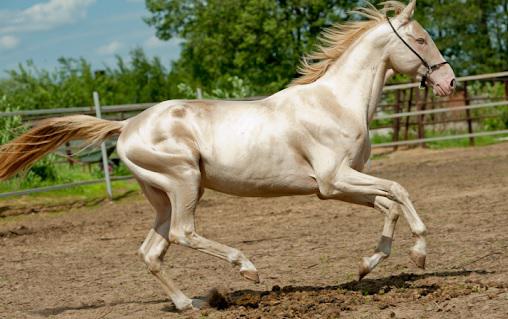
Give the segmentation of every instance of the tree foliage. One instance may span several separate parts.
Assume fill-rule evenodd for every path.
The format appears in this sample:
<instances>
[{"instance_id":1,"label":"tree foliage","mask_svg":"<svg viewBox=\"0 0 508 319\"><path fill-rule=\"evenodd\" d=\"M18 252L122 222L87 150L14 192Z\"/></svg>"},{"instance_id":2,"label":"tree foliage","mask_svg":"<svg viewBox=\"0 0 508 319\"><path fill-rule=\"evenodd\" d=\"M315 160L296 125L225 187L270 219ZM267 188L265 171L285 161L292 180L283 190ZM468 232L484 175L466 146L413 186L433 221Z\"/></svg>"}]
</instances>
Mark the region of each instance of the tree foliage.
<instances>
[{"instance_id":1,"label":"tree foliage","mask_svg":"<svg viewBox=\"0 0 508 319\"><path fill-rule=\"evenodd\" d=\"M25 64L20 64L18 68L7 72L8 78L0 82L0 111L5 111L9 109L39 109L93 105L92 92L98 91L101 98L101 103L105 105L135 103L149 102L166 100L178 92L175 84L169 85L168 71L162 64L159 58L148 59L141 49L131 51L129 63L125 62L121 57L117 57L116 67L108 67L104 70L96 72L92 70L90 63L83 59L63 58L58 59L59 65L55 71L42 70L29 61Z\"/></svg>"},{"instance_id":2,"label":"tree foliage","mask_svg":"<svg viewBox=\"0 0 508 319\"><path fill-rule=\"evenodd\" d=\"M214 96L236 96L239 91L234 85L241 83L241 87L251 95L270 94L282 88L296 76L296 69L301 57L313 47L322 29L338 22L359 17L348 15L348 11L365 2L359 0L146 0L147 11L146 22L153 26L158 37L164 40L175 38L182 39L181 57L169 67L164 66L159 58L149 59L141 49L134 49L127 60L117 57L116 65L105 68L102 72L94 72L89 62L81 58L60 58L58 68L53 71L39 69L30 61L7 73L7 77L0 81L0 111L11 109L35 109L92 105L92 91L100 92L102 104L117 104L159 101L187 96L198 87ZM508 0L418 0L416 17L429 31L458 75L473 74L508 70Z\"/></svg>"},{"instance_id":3,"label":"tree foliage","mask_svg":"<svg viewBox=\"0 0 508 319\"><path fill-rule=\"evenodd\" d=\"M508 0L417 0L418 6L416 13L416 17L429 31L436 43L459 75L478 74L508 70Z\"/></svg>"},{"instance_id":4,"label":"tree foliage","mask_svg":"<svg viewBox=\"0 0 508 319\"><path fill-rule=\"evenodd\" d=\"M174 64L172 74L178 78L184 78L189 83L207 88L212 87L214 82L228 76L235 76L244 79L260 93L274 92L287 84L296 74L296 67L303 53L311 49L322 29L346 17L345 9L351 8L355 1L332 0L195 0L147 0L146 5L152 15L145 19L147 23L155 27L157 36L165 41L171 38L183 38L184 42L180 59Z\"/></svg>"},{"instance_id":5,"label":"tree foliage","mask_svg":"<svg viewBox=\"0 0 508 319\"><path fill-rule=\"evenodd\" d=\"M146 6L151 14L144 20L150 25L155 27L157 36L161 39L180 38L184 40L181 58L173 65L172 76L193 85L209 88L224 76L236 76L244 79L261 94L273 92L283 87L295 76L295 71L301 56L312 48L321 29L348 18L347 11L366 2L360 1L320 0L146 0ZM508 70L508 0L418 0L417 18L431 33L436 42L459 75Z\"/></svg>"}]
</instances>

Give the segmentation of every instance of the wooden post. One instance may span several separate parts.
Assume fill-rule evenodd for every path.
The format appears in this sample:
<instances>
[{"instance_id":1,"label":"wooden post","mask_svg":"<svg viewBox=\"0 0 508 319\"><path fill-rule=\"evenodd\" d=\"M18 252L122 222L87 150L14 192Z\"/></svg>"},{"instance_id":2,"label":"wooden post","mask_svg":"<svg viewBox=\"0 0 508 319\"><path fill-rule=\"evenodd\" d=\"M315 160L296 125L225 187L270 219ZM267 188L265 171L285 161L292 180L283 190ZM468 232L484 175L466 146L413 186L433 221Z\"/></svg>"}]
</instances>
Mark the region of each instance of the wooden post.
<instances>
[{"instance_id":1,"label":"wooden post","mask_svg":"<svg viewBox=\"0 0 508 319\"><path fill-rule=\"evenodd\" d=\"M65 145L65 152L67 156L67 161L70 166L73 166L74 162L74 161L72 157L73 154L72 153L70 142L66 142Z\"/></svg>"},{"instance_id":2,"label":"wooden post","mask_svg":"<svg viewBox=\"0 0 508 319\"><path fill-rule=\"evenodd\" d=\"M436 130L436 116L433 112L431 115L430 113L430 120L432 127L432 132L434 133ZM433 110L435 109L435 97L433 94L431 97L430 105L430 109Z\"/></svg>"},{"instance_id":3,"label":"wooden post","mask_svg":"<svg viewBox=\"0 0 508 319\"><path fill-rule=\"evenodd\" d=\"M427 100L429 91L428 87L426 87L423 99L419 99L419 92L417 95L417 109L418 111L422 111L426 109ZM418 115L418 139L424 139L425 137L425 131L424 114L420 114L422 115ZM421 147L425 147L425 143L423 141L420 145Z\"/></svg>"},{"instance_id":4,"label":"wooden post","mask_svg":"<svg viewBox=\"0 0 508 319\"><path fill-rule=\"evenodd\" d=\"M409 137L410 117L411 116L407 116L406 119L405 125L405 129L404 140L408 141ZM412 88L410 89L409 90L409 97L407 107L407 112L411 112L411 109L413 101L413 93L414 89Z\"/></svg>"},{"instance_id":5,"label":"wooden post","mask_svg":"<svg viewBox=\"0 0 508 319\"><path fill-rule=\"evenodd\" d=\"M469 134L473 134L473 125L472 120L471 113L470 109L466 109L466 117L468 128L468 132ZM466 80L464 83L464 95L465 103L468 107L470 104L470 100L468 92L468 83ZM475 140L473 136L469 137L469 142L470 146L474 146L475 144Z\"/></svg>"},{"instance_id":6,"label":"wooden post","mask_svg":"<svg viewBox=\"0 0 508 319\"><path fill-rule=\"evenodd\" d=\"M508 100L508 80L506 80L504 81L505 87L505 99Z\"/></svg>"},{"instance_id":7,"label":"wooden post","mask_svg":"<svg viewBox=\"0 0 508 319\"><path fill-rule=\"evenodd\" d=\"M399 141L400 123L400 118L395 118L393 122L393 135L392 139L394 143ZM401 112L401 102L402 90L397 90L397 94L395 108L395 114L397 114ZM398 146L394 146L393 150L396 151L398 148Z\"/></svg>"}]
</instances>

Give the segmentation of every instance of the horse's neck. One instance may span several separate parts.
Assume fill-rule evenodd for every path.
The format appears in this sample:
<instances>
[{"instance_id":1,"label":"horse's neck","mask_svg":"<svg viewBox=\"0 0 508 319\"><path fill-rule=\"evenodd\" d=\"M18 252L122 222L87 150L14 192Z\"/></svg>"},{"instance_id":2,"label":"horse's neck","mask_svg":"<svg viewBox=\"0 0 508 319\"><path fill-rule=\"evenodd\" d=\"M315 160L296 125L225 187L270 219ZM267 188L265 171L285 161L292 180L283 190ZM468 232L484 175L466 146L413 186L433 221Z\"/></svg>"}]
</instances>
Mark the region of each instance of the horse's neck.
<instances>
[{"instance_id":1,"label":"horse's neck","mask_svg":"<svg viewBox=\"0 0 508 319\"><path fill-rule=\"evenodd\" d=\"M374 115L376 107L379 102L387 73L388 68L385 50L387 40L383 40L383 29L377 28L381 30L373 30L362 37L353 47L343 54L343 56L333 64L327 72L319 81L330 87L339 101L340 105L353 110L362 117L367 125Z\"/></svg>"}]
</instances>

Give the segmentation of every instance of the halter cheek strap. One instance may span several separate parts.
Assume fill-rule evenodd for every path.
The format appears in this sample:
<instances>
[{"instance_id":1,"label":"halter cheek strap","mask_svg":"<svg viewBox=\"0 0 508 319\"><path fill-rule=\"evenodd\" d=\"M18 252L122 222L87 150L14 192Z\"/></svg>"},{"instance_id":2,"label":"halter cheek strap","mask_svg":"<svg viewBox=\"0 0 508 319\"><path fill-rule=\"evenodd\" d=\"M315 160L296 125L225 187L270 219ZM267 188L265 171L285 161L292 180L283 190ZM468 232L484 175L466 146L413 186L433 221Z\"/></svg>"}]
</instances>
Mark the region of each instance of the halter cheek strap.
<instances>
[{"instance_id":1,"label":"halter cheek strap","mask_svg":"<svg viewBox=\"0 0 508 319\"><path fill-rule=\"evenodd\" d=\"M420 87L423 88L427 87L427 81L430 74L436 70L441 66L449 63L446 61L439 63L431 65L412 47L406 42L396 30L388 17L386 17L389 24L393 31L397 36L405 45L407 47L422 61L423 65L427 68L427 72L423 75L420 83Z\"/></svg>"}]
</instances>

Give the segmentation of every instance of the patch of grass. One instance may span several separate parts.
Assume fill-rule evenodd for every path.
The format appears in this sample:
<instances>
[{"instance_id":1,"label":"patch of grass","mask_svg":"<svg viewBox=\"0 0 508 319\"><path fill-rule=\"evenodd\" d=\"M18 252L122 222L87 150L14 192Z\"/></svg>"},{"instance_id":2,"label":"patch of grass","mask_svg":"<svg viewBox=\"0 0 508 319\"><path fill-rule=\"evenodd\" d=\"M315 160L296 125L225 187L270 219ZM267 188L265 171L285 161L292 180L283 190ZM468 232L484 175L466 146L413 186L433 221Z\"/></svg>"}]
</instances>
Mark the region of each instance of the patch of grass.
<instances>
[{"instance_id":1,"label":"patch of grass","mask_svg":"<svg viewBox=\"0 0 508 319\"><path fill-rule=\"evenodd\" d=\"M319 257L320 262L321 264L325 264L329 262L329 256L323 255Z\"/></svg>"},{"instance_id":2,"label":"patch of grass","mask_svg":"<svg viewBox=\"0 0 508 319\"><path fill-rule=\"evenodd\" d=\"M393 141L393 134L391 133L387 134L383 134L385 135L378 134L375 134L371 135L371 143L372 145L385 143L389 143Z\"/></svg>"},{"instance_id":3,"label":"patch of grass","mask_svg":"<svg viewBox=\"0 0 508 319\"><path fill-rule=\"evenodd\" d=\"M106 184L95 184L93 185L81 186L60 190L13 197L0 198L0 207L22 208L23 207L45 207L45 211L51 211L52 207L56 210L68 210L64 207L92 207L98 205L107 199ZM121 181L112 181L113 196L113 200L120 200L133 194L139 194L140 190L139 186L135 180L125 180ZM3 220L16 218L16 216L1 218Z\"/></svg>"},{"instance_id":4,"label":"patch of grass","mask_svg":"<svg viewBox=\"0 0 508 319\"><path fill-rule=\"evenodd\" d=\"M426 143L429 148L432 149L458 148L470 147L469 138L462 138L464 139L459 139L442 141ZM474 146L485 146L494 144L499 143L499 138L507 137L508 135L500 135L496 136L490 136L474 137Z\"/></svg>"},{"instance_id":5,"label":"patch of grass","mask_svg":"<svg viewBox=\"0 0 508 319\"><path fill-rule=\"evenodd\" d=\"M89 166L79 165L70 165L67 163L57 163L55 157L51 155L36 164L33 168L23 174L18 175L6 181L0 182L0 193L19 191L29 189L38 188L84 181L99 180L104 178L103 172L100 165L94 164ZM45 198L49 200L64 197L71 197L77 200L105 198L106 196L105 183L71 187L56 191L31 194L23 197L39 200ZM129 181L114 181L113 186L114 196L122 196L126 192L136 191L139 189L136 182ZM125 176L131 174L122 163L120 166L115 167L111 173L112 176ZM0 199L0 203L5 201L7 199Z\"/></svg>"},{"instance_id":6,"label":"patch of grass","mask_svg":"<svg viewBox=\"0 0 508 319\"><path fill-rule=\"evenodd\" d=\"M372 154L370 158L372 160L379 160L383 159L388 158L389 153L387 152L388 153Z\"/></svg>"}]
</instances>

